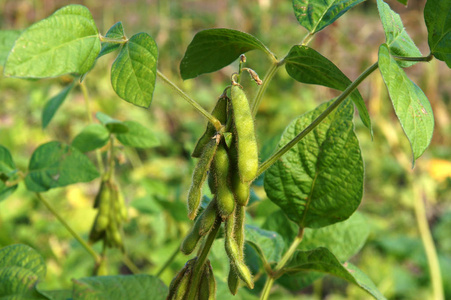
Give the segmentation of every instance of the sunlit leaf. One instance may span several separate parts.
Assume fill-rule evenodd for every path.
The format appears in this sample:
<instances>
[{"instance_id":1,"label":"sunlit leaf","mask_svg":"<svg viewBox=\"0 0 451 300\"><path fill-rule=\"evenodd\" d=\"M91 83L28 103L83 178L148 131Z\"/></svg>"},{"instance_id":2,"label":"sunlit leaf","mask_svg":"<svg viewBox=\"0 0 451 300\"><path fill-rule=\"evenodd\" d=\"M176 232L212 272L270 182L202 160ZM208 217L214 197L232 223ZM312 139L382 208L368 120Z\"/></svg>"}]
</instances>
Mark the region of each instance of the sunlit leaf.
<instances>
[{"instance_id":1,"label":"sunlit leaf","mask_svg":"<svg viewBox=\"0 0 451 300\"><path fill-rule=\"evenodd\" d=\"M246 242L251 244L252 247L256 250L259 255L263 257L266 262L277 262L280 260L284 246L284 242L282 237L278 233L271 231L265 230L255 226L249 225L245 225L245 236Z\"/></svg>"},{"instance_id":2,"label":"sunlit leaf","mask_svg":"<svg viewBox=\"0 0 451 300\"><path fill-rule=\"evenodd\" d=\"M410 142L413 155L413 164L418 157L420 157L429 145L433 134L434 126L434 118L432 109L430 103L421 89L413 83L390 55L387 45L383 44L379 50L379 68L388 91L396 114L406 135Z\"/></svg>"},{"instance_id":3,"label":"sunlit leaf","mask_svg":"<svg viewBox=\"0 0 451 300\"><path fill-rule=\"evenodd\" d=\"M152 101L157 73L157 69L158 51L157 46L153 38L146 33L139 33L132 36L122 47L120 52L112 66L111 73L111 83L117 95L126 101L138 106L145 107L149 107Z\"/></svg>"},{"instance_id":4,"label":"sunlit leaf","mask_svg":"<svg viewBox=\"0 0 451 300\"><path fill-rule=\"evenodd\" d=\"M321 30L332 23L351 8L365 0L320 0L322 1L314 0L293 0L293 7L295 15L300 24L313 34Z\"/></svg>"},{"instance_id":5,"label":"sunlit leaf","mask_svg":"<svg viewBox=\"0 0 451 300\"><path fill-rule=\"evenodd\" d=\"M125 41L126 39L125 33L123 27L122 22L117 22L109 29L105 36L107 38L112 39L116 39ZM100 52L98 56L98 58L111 52L119 48L121 45L120 43L112 42L102 42L102 47Z\"/></svg>"},{"instance_id":6,"label":"sunlit leaf","mask_svg":"<svg viewBox=\"0 0 451 300\"><path fill-rule=\"evenodd\" d=\"M116 134L126 133L129 130L127 125L123 122L115 119L101 112L97 112L96 114L96 118L107 128L109 132Z\"/></svg>"},{"instance_id":7,"label":"sunlit leaf","mask_svg":"<svg viewBox=\"0 0 451 300\"><path fill-rule=\"evenodd\" d=\"M110 134L106 127L99 124L90 124L83 129L73 140L71 146L76 148L82 152L86 152L94 150L102 147L107 144L108 140L109 140Z\"/></svg>"},{"instance_id":8,"label":"sunlit leaf","mask_svg":"<svg viewBox=\"0 0 451 300\"><path fill-rule=\"evenodd\" d=\"M16 39L20 36L21 32L20 30L0 30L0 65L2 66L5 64L7 57L13 46Z\"/></svg>"},{"instance_id":9,"label":"sunlit leaf","mask_svg":"<svg viewBox=\"0 0 451 300\"><path fill-rule=\"evenodd\" d=\"M11 155L8 149L0 144L0 201L4 200L16 190L18 185L17 184L12 186L7 186L4 181L10 180L15 178L15 175L17 171L15 164Z\"/></svg>"},{"instance_id":10,"label":"sunlit leaf","mask_svg":"<svg viewBox=\"0 0 451 300\"><path fill-rule=\"evenodd\" d=\"M422 54L406 31L404 27L401 19L399 15L392 10L389 5L382 0L377 0L377 4L380 16L383 26L386 38L386 44L388 45L391 54L404 57L418 57L422 56ZM403 67L407 67L412 65L417 62L399 61L397 63Z\"/></svg>"},{"instance_id":11,"label":"sunlit leaf","mask_svg":"<svg viewBox=\"0 0 451 300\"><path fill-rule=\"evenodd\" d=\"M101 46L97 28L90 12L86 7L79 5L69 5L60 9L49 17L34 24L24 31L16 41L12 50L6 61L4 72L6 76L29 78L33 78L54 77L69 73L74 73L83 74L90 70L93 65L100 50Z\"/></svg>"},{"instance_id":12,"label":"sunlit leaf","mask_svg":"<svg viewBox=\"0 0 451 300\"><path fill-rule=\"evenodd\" d=\"M128 132L124 133L116 134L117 139L124 145L139 148L149 148L154 147L159 145L160 143L157 137L147 128L139 123L132 121L126 121L122 122L128 127Z\"/></svg>"}]
</instances>

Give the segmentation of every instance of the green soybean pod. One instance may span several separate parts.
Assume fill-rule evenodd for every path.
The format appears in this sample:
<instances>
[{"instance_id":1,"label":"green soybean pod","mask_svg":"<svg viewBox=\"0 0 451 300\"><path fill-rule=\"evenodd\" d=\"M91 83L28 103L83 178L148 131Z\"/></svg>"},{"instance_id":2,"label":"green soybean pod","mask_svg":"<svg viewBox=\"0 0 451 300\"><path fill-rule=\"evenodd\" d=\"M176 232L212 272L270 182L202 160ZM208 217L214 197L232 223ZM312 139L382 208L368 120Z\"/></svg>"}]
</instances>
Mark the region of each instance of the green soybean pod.
<instances>
[{"instance_id":1,"label":"green soybean pod","mask_svg":"<svg viewBox=\"0 0 451 300\"><path fill-rule=\"evenodd\" d=\"M216 134L216 130L212 123L208 122L206 130L197 143L193 152L191 156L197 158L201 156L203 152L203 150L210 140ZM221 96L218 100L211 114L222 123L220 124L225 124L227 120L227 106L228 98L225 96Z\"/></svg>"},{"instance_id":2,"label":"green soybean pod","mask_svg":"<svg viewBox=\"0 0 451 300\"><path fill-rule=\"evenodd\" d=\"M230 291L232 295L236 295L238 291L239 286L239 282L240 280L238 275L235 271L235 267L231 262L230 265L228 276L228 283L229 291Z\"/></svg>"},{"instance_id":3,"label":"green soybean pod","mask_svg":"<svg viewBox=\"0 0 451 300\"><path fill-rule=\"evenodd\" d=\"M254 122L249 103L243 90L237 85L233 85L231 88L231 99L233 110L234 123L235 127L237 143L238 161L238 169L240 176L242 182L250 182L256 177L258 169L258 149L254 126Z\"/></svg>"},{"instance_id":4,"label":"green soybean pod","mask_svg":"<svg viewBox=\"0 0 451 300\"><path fill-rule=\"evenodd\" d=\"M216 283L211 265L209 261L207 261L203 267L203 270L201 279L200 284L198 290L198 295L197 299L200 300L212 300L216 299L215 294L216 296Z\"/></svg>"},{"instance_id":5,"label":"green soybean pod","mask_svg":"<svg viewBox=\"0 0 451 300\"><path fill-rule=\"evenodd\" d=\"M173 298L173 299L177 300L181 300L185 299L189 291L190 284L192 272L193 271L189 268L186 272L184 276L179 283L177 290Z\"/></svg>"},{"instance_id":6,"label":"green soybean pod","mask_svg":"<svg viewBox=\"0 0 451 300\"><path fill-rule=\"evenodd\" d=\"M225 143L221 142L218 147L214 158L213 167L215 173L216 183L216 190L217 208L220 216L225 219L232 214L235 206L235 202L232 191L231 192L228 180L229 168L229 160L227 152L225 148Z\"/></svg>"},{"instance_id":7,"label":"green soybean pod","mask_svg":"<svg viewBox=\"0 0 451 300\"><path fill-rule=\"evenodd\" d=\"M239 175L238 170L238 156L236 144L236 140L233 139L231 144L229 148L228 147L228 152L230 160L230 166L231 170L229 178L231 186L232 191L237 205L242 206L246 206L249 200L250 196L250 182L242 182Z\"/></svg>"},{"instance_id":8,"label":"green soybean pod","mask_svg":"<svg viewBox=\"0 0 451 300\"><path fill-rule=\"evenodd\" d=\"M217 204L216 197L214 197L210 202L206 209L205 209L196 221L196 223L199 222L199 235L202 236L206 235L213 227L215 223L217 216L216 206Z\"/></svg>"},{"instance_id":9,"label":"green soybean pod","mask_svg":"<svg viewBox=\"0 0 451 300\"><path fill-rule=\"evenodd\" d=\"M168 300L170 299L174 299L176 293L182 279L182 278L186 277L185 275L188 271L192 269L196 261L196 258L189 260L185 263L184 267L180 270L172 280L169 286L169 291L168 295L166 299Z\"/></svg>"},{"instance_id":10,"label":"green soybean pod","mask_svg":"<svg viewBox=\"0 0 451 300\"><path fill-rule=\"evenodd\" d=\"M209 271L211 275L209 279L209 294L210 296L209 300L215 300L216 298L216 282L213 271L210 261L207 261L208 266L209 270Z\"/></svg>"},{"instance_id":11,"label":"green soybean pod","mask_svg":"<svg viewBox=\"0 0 451 300\"><path fill-rule=\"evenodd\" d=\"M234 265L234 270L241 280L243 280L250 289L253 289L254 285L251 272L247 266L244 262L243 256L240 250L239 246L234 237L234 217L229 217L225 222L225 249L231 263L233 267Z\"/></svg>"},{"instance_id":12,"label":"green soybean pod","mask_svg":"<svg viewBox=\"0 0 451 300\"><path fill-rule=\"evenodd\" d=\"M198 209L200 204L202 193L201 188L207 177L207 174L216 151L218 145L218 141L216 138L212 138L205 147L202 154L197 163L193 172L192 179L192 183L190 189L188 193L188 216L192 221L197 214Z\"/></svg>"}]
</instances>

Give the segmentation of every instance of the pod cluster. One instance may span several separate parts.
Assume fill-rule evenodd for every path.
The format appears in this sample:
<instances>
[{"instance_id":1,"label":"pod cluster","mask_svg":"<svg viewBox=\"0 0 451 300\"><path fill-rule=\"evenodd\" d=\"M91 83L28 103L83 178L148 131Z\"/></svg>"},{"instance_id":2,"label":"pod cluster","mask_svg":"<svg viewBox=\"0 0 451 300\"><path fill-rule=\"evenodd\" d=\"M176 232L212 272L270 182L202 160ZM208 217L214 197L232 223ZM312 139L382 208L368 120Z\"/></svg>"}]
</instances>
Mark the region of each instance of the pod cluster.
<instances>
[{"instance_id":1,"label":"pod cluster","mask_svg":"<svg viewBox=\"0 0 451 300\"><path fill-rule=\"evenodd\" d=\"M100 188L95 200L94 207L98 209L98 212L90 232L89 239L90 243L94 243L100 240L103 240L106 246L112 248L119 248L124 252L123 236L122 225L127 219L127 211L123 195L118 184L110 179L108 180L102 180Z\"/></svg>"},{"instance_id":2,"label":"pod cluster","mask_svg":"<svg viewBox=\"0 0 451 300\"><path fill-rule=\"evenodd\" d=\"M191 288L196 288L196 295L195 299L202 300L214 300L216 297L216 283L212 268L209 260L207 260L202 268L200 276L201 279L199 283L198 287L192 287L192 276L194 273L194 269L197 258L188 261L182 269L173 279L170 284L169 289L169 293L166 300L182 300L186 298Z\"/></svg>"},{"instance_id":3,"label":"pod cluster","mask_svg":"<svg viewBox=\"0 0 451 300\"><path fill-rule=\"evenodd\" d=\"M258 165L258 149L255 135L254 122L249 103L244 92L239 85L235 84L230 87L230 98L224 93L219 99L212 113L223 125L219 131L209 123L203 136L199 140L191 156L200 158L193 171L192 184L188 193L188 218L195 220L193 227L182 242L181 251L186 254L192 253L201 240L212 228L224 222L225 249L229 258L230 267L228 283L231 293L236 295L241 280L250 288L254 286L252 275L244 260L243 250L244 244L244 228L245 210L249 200L250 190L250 185L257 175ZM202 194L202 187L207 179L213 197L209 205L198 215ZM226 142L224 132L230 132L232 138Z\"/></svg>"}]
</instances>

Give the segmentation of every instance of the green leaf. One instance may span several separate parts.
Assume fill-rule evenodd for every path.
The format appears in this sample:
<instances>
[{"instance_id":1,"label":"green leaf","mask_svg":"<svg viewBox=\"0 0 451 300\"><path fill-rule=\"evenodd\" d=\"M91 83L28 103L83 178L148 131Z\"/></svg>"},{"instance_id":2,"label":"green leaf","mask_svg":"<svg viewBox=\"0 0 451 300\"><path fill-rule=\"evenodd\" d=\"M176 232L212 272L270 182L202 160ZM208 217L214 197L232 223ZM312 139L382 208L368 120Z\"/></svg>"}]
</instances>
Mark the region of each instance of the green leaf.
<instances>
[{"instance_id":1,"label":"green leaf","mask_svg":"<svg viewBox=\"0 0 451 300\"><path fill-rule=\"evenodd\" d=\"M184 80L197 77L202 74L216 71L228 65L240 57L240 55L252 50L260 50L264 52L273 59L274 57L270 50L260 41L252 35L236 30L220 28L209 29L198 32L190 43L180 64L180 70L181 76Z\"/></svg>"},{"instance_id":2,"label":"green leaf","mask_svg":"<svg viewBox=\"0 0 451 300\"><path fill-rule=\"evenodd\" d=\"M301 227L319 228L345 220L350 217L360 204L363 190L363 163L357 138L353 130L353 107L351 102L347 100L331 113L309 134L294 146L271 167L266 172L264 186L267 194L271 201L281 207L288 217ZM279 143L279 148L284 146L321 114L332 102L328 102L321 105L316 109L301 116L290 124L286 129Z\"/></svg>"},{"instance_id":3,"label":"green leaf","mask_svg":"<svg viewBox=\"0 0 451 300\"><path fill-rule=\"evenodd\" d=\"M128 126L123 122L115 119L101 112L97 112L96 114L96 118L107 128L110 133L116 134L120 134L128 132L129 130Z\"/></svg>"},{"instance_id":4,"label":"green leaf","mask_svg":"<svg viewBox=\"0 0 451 300\"><path fill-rule=\"evenodd\" d=\"M94 63L99 52L101 46L97 28L90 12L86 7L79 5L69 5L60 9L49 17L36 23L24 31L16 41L14 46L6 62L4 72L6 76L29 78L35 78L54 77L69 73L74 73L83 74L90 70Z\"/></svg>"},{"instance_id":5,"label":"green leaf","mask_svg":"<svg viewBox=\"0 0 451 300\"><path fill-rule=\"evenodd\" d=\"M410 142L413 155L413 165L417 158L421 156L430 143L434 128L434 118L432 109L428 100L420 88L413 83L390 55L387 45L384 44L379 47L379 68L388 91L396 114L406 135Z\"/></svg>"},{"instance_id":6,"label":"green leaf","mask_svg":"<svg viewBox=\"0 0 451 300\"><path fill-rule=\"evenodd\" d=\"M45 262L41 255L34 249L26 245L20 244L14 244L0 249L0 268L10 267L14 266L23 268L29 270L35 274L39 279L44 279L46 274L46 269Z\"/></svg>"},{"instance_id":7,"label":"green leaf","mask_svg":"<svg viewBox=\"0 0 451 300\"><path fill-rule=\"evenodd\" d=\"M428 33L428 43L432 53L436 58L445 62L451 69L451 1L435 0L427 0L424 10L424 17Z\"/></svg>"},{"instance_id":8,"label":"green leaf","mask_svg":"<svg viewBox=\"0 0 451 300\"><path fill-rule=\"evenodd\" d=\"M377 0L377 4L380 16L383 26L386 37L386 43L389 47L391 54L404 57L418 57L422 56L420 51L415 44L406 31L404 27L401 19L399 15L392 10L388 4L381 0ZM398 61L397 63L402 67L407 67L412 65L417 62Z\"/></svg>"},{"instance_id":9,"label":"green leaf","mask_svg":"<svg viewBox=\"0 0 451 300\"><path fill-rule=\"evenodd\" d=\"M284 245L284 241L282 237L277 233L272 231L268 231L255 226L249 225L245 225L245 236L246 242L250 244L257 252L263 261L271 263L272 262L278 262L281 258L283 251Z\"/></svg>"},{"instance_id":10,"label":"green leaf","mask_svg":"<svg viewBox=\"0 0 451 300\"><path fill-rule=\"evenodd\" d=\"M126 38L122 23L123 22L117 22L109 29L105 36L106 38L113 39L122 39L125 43ZM110 42L102 42L102 47L100 52L98 56L98 58L111 52L119 48L121 45L120 43Z\"/></svg>"},{"instance_id":11,"label":"green leaf","mask_svg":"<svg viewBox=\"0 0 451 300\"><path fill-rule=\"evenodd\" d=\"M42 192L53 188L66 186L72 184L80 182L88 182L98 177L100 175L90 160L77 149L56 141L52 141L42 145L37 148L32 155L29 165L29 172L24 180L28 190L36 192Z\"/></svg>"},{"instance_id":12,"label":"green leaf","mask_svg":"<svg viewBox=\"0 0 451 300\"><path fill-rule=\"evenodd\" d=\"M75 84L75 81L74 81L66 87L59 93L48 101L45 106L42 113L42 128L45 129L52 119L54 115L58 109L64 101L71 90Z\"/></svg>"},{"instance_id":13,"label":"green leaf","mask_svg":"<svg viewBox=\"0 0 451 300\"><path fill-rule=\"evenodd\" d=\"M15 164L9 151L6 147L0 145L0 201L4 200L16 190L18 186L17 184L12 186L7 186L4 181L12 180L16 179L16 175L17 171Z\"/></svg>"},{"instance_id":14,"label":"green leaf","mask_svg":"<svg viewBox=\"0 0 451 300\"><path fill-rule=\"evenodd\" d=\"M139 123L132 121L124 121L123 123L129 128L128 133L116 134L116 138L124 145L139 148L149 148L157 146L160 144L157 138L150 130Z\"/></svg>"},{"instance_id":15,"label":"green leaf","mask_svg":"<svg viewBox=\"0 0 451 300\"><path fill-rule=\"evenodd\" d=\"M35 286L38 280L45 278L46 268L44 260L39 253L30 247L25 245L18 244L16 245L11 245L0 249L0 294L2 299L46 299L35 290Z\"/></svg>"},{"instance_id":16,"label":"green leaf","mask_svg":"<svg viewBox=\"0 0 451 300\"><path fill-rule=\"evenodd\" d=\"M343 91L352 83L343 72L329 60L318 52L311 48L306 46L296 46L298 45L292 47L285 59L286 64L285 65L287 73L294 79L303 83L321 85ZM350 96L357 108L361 119L364 125L372 131L370 117L362 97L357 89Z\"/></svg>"},{"instance_id":17,"label":"green leaf","mask_svg":"<svg viewBox=\"0 0 451 300\"><path fill-rule=\"evenodd\" d=\"M324 227L316 229L305 228L302 242L298 248L300 250L311 250L320 247L325 247L335 254L340 261L344 262L356 254L363 246L369 234L369 228L365 217L360 212L355 212L349 219ZM279 210L271 214L266 220L262 227L269 230L279 233L283 238L287 249L297 234L298 228L294 223L287 218L283 211Z\"/></svg>"},{"instance_id":18,"label":"green leaf","mask_svg":"<svg viewBox=\"0 0 451 300\"><path fill-rule=\"evenodd\" d=\"M108 140L109 140L110 134L106 127L99 124L90 124L83 129L73 140L71 146L78 149L81 152L88 152L102 147L107 144Z\"/></svg>"},{"instance_id":19,"label":"green leaf","mask_svg":"<svg viewBox=\"0 0 451 300\"><path fill-rule=\"evenodd\" d=\"M300 24L308 30L312 34L316 33L332 23L351 8L365 0L320 0L322 1L314 0L293 0L293 7L295 15Z\"/></svg>"},{"instance_id":20,"label":"green leaf","mask_svg":"<svg viewBox=\"0 0 451 300\"><path fill-rule=\"evenodd\" d=\"M308 272L312 271L326 273L343 279L360 287L371 295L377 299L386 299L379 291L375 285L365 274L352 264L348 263L341 264L333 254L326 248L321 247L310 251L296 251L286 265L284 269L288 274L295 274L299 272Z\"/></svg>"},{"instance_id":21,"label":"green leaf","mask_svg":"<svg viewBox=\"0 0 451 300\"><path fill-rule=\"evenodd\" d=\"M156 277L143 274L138 275L127 275L105 276L89 277L73 280L73 300L84 299L109 300L121 300L125 299L144 300L164 300L168 294L168 289L161 280Z\"/></svg>"},{"instance_id":22,"label":"green leaf","mask_svg":"<svg viewBox=\"0 0 451 300\"><path fill-rule=\"evenodd\" d=\"M46 297L48 298L46 299L57 300L71 300L73 294L71 290L40 290L38 286L38 292L42 295Z\"/></svg>"},{"instance_id":23,"label":"green leaf","mask_svg":"<svg viewBox=\"0 0 451 300\"><path fill-rule=\"evenodd\" d=\"M155 86L157 70L158 49L156 44L152 37L146 33L139 33L132 36L123 46L112 66L111 73L111 83L117 95L126 101L138 106L145 107L149 107L151 103Z\"/></svg>"},{"instance_id":24,"label":"green leaf","mask_svg":"<svg viewBox=\"0 0 451 300\"><path fill-rule=\"evenodd\" d=\"M408 0L397 0L398 2L406 6L407 6L408 2Z\"/></svg>"},{"instance_id":25,"label":"green leaf","mask_svg":"<svg viewBox=\"0 0 451 300\"><path fill-rule=\"evenodd\" d=\"M20 30L0 30L0 64L2 67L5 63L8 55L13 47L14 43L19 36L20 36L21 32Z\"/></svg>"}]
</instances>

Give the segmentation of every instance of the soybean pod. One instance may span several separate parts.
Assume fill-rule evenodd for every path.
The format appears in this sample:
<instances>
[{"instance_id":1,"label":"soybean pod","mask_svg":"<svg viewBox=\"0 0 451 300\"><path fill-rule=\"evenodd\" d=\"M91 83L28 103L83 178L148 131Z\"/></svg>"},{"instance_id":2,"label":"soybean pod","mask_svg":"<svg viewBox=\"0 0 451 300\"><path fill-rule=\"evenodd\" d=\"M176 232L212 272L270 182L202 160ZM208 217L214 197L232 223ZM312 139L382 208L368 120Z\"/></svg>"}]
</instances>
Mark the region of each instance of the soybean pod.
<instances>
[{"instance_id":1,"label":"soybean pod","mask_svg":"<svg viewBox=\"0 0 451 300\"><path fill-rule=\"evenodd\" d=\"M213 170L216 182L216 186L215 188L216 192L217 206L218 212L222 219L226 219L230 215L232 214L235 206L235 202L232 191L231 191L228 180L229 168L229 160L224 140L219 145L216 152L213 163Z\"/></svg>"},{"instance_id":2,"label":"soybean pod","mask_svg":"<svg viewBox=\"0 0 451 300\"><path fill-rule=\"evenodd\" d=\"M236 144L236 139L234 138L228 150L230 161L230 166L231 170L229 178L231 186L232 191L237 205L242 206L246 206L249 200L250 196L250 182L244 182L240 180L238 169L238 156Z\"/></svg>"},{"instance_id":3,"label":"soybean pod","mask_svg":"<svg viewBox=\"0 0 451 300\"><path fill-rule=\"evenodd\" d=\"M216 128L209 122L208 122L206 130L197 143L193 152L191 156L197 158L201 156L204 151L204 149L209 142L212 137L216 135ZM218 100L211 114L222 123L220 124L225 124L227 120L227 105L228 99L226 95L222 95Z\"/></svg>"},{"instance_id":4,"label":"soybean pod","mask_svg":"<svg viewBox=\"0 0 451 300\"><path fill-rule=\"evenodd\" d=\"M234 84L231 88L231 98L235 128L237 146L238 160L238 171L242 182L249 182L255 179L258 168L258 149L254 126L254 122L249 103L243 90L238 85Z\"/></svg>"},{"instance_id":5,"label":"soybean pod","mask_svg":"<svg viewBox=\"0 0 451 300\"><path fill-rule=\"evenodd\" d=\"M201 156L193 171L192 182L190 189L188 193L188 216L192 221L197 214L202 194L202 186L206 179L208 169L209 169L217 148L219 138L215 137L210 139L208 143L205 147Z\"/></svg>"}]
</instances>

